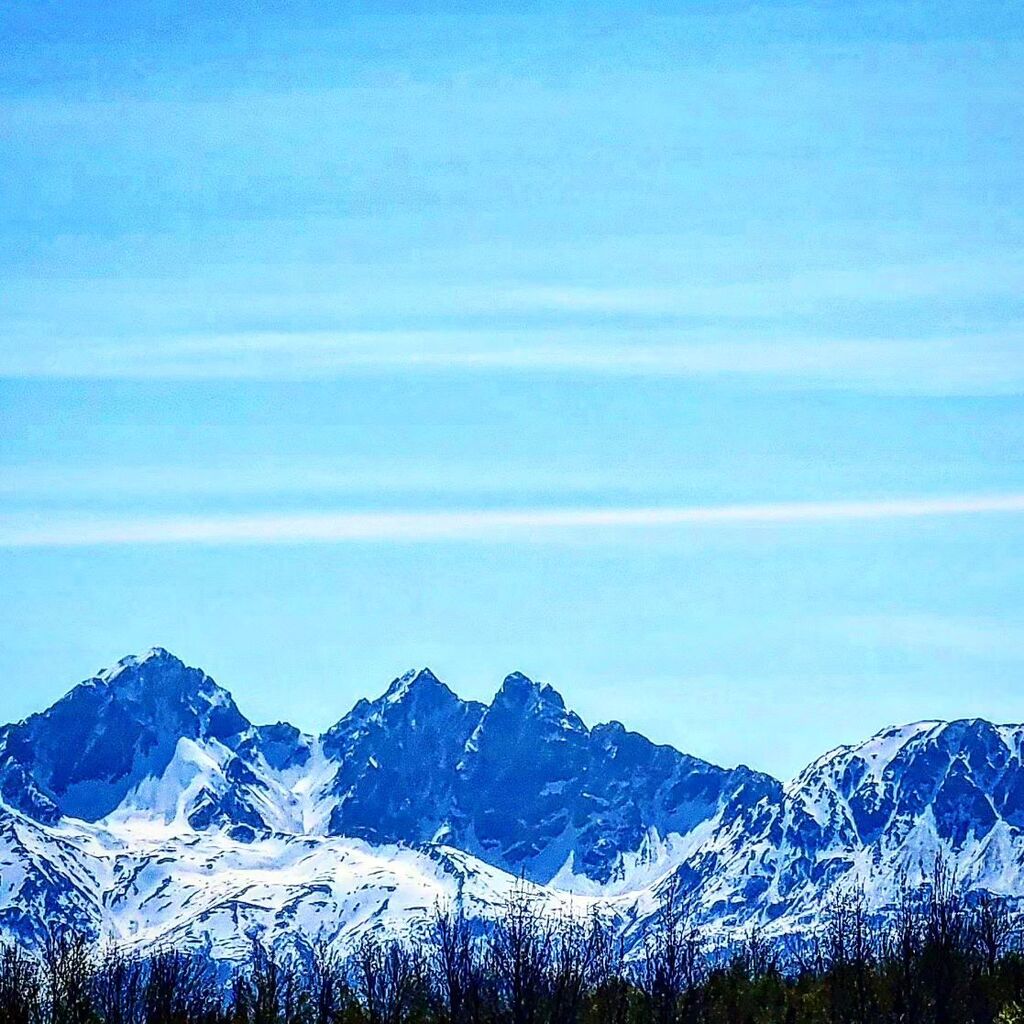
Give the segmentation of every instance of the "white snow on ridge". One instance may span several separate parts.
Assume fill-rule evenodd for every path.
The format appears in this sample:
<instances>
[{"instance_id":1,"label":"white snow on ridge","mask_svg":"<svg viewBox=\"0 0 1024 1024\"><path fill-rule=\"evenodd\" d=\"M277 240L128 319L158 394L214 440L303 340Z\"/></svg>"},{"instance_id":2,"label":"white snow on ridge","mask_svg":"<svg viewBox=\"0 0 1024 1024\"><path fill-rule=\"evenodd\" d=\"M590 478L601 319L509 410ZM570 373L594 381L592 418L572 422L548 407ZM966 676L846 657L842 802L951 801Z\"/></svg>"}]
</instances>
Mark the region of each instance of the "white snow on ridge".
<instances>
[{"instance_id":1,"label":"white snow on ridge","mask_svg":"<svg viewBox=\"0 0 1024 1024\"><path fill-rule=\"evenodd\" d=\"M524 885L546 913L587 914L600 902L531 884L450 847L373 846L355 839L274 835L251 842L238 841L219 831L176 835L171 824L162 830L108 823L97 825L67 821L52 829L11 814L0 834L0 900L4 906L16 901L34 872L62 881L55 895L59 905L85 904L100 941L143 950L170 943L179 948L213 952L218 959L243 959L254 936L286 953L320 943L348 950L365 934L398 938L427 928L438 909L459 907L469 917L494 918L516 886Z\"/></svg>"}]
</instances>

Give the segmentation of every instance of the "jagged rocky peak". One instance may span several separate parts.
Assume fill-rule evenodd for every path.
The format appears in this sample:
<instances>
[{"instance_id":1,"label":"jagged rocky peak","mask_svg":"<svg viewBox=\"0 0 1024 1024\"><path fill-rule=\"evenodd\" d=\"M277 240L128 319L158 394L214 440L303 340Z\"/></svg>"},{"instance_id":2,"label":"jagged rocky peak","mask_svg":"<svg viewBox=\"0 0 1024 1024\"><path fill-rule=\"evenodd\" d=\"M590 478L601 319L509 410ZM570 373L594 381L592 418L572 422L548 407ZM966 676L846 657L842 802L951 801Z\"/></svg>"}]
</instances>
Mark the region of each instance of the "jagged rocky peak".
<instances>
[{"instance_id":1,"label":"jagged rocky peak","mask_svg":"<svg viewBox=\"0 0 1024 1024\"><path fill-rule=\"evenodd\" d=\"M442 721L448 716L478 716L484 706L474 702L462 700L428 668L411 670L393 680L382 695L372 700L360 698L350 711L322 736L324 751L330 756L341 756L348 744L365 736L368 731L379 736L397 730L430 728L430 723Z\"/></svg>"},{"instance_id":2,"label":"jagged rocky peak","mask_svg":"<svg viewBox=\"0 0 1024 1024\"><path fill-rule=\"evenodd\" d=\"M508 674L504 679L498 693L526 696L536 694L547 685L535 681L522 672L517 670Z\"/></svg>"},{"instance_id":3,"label":"jagged rocky peak","mask_svg":"<svg viewBox=\"0 0 1024 1024\"><path fill-rule=\"evenodd\" d=\"M420 704L441 704L464 703L454 692L433 673L429 667L411 670L394 680L378 703L393 704L413 702Z\"/></svg>"},{"instance_id":4,"label":"jagged rocky peak","mask_svg":"<svg viewBox=\"0 0 1024 1024\"><path fill-rule=\"evenodd\" d=\"M170 727L185 725L187 731L181 735L228 737L244 731L251 724L241 715L230 694L199 668L191 667L162 647L154 647L141 656L128 656L71 691L63 701L80 695L87 700L93 691L106 692L105 706L130 705L136 708L139 716L149 716L156 720L169 715L169 719L158 723ZM50 714L62 706L63 700L44 713ZM196 718L194 729L188 729L190 717Z\"/></svg>"},{"instance_id":5,"label":"jagged rocky peak","mask_svg":"<svg viewBox=\"0 0 1024 1024\"><path fill-rule=\"evenodd\" d=\"M250 723L239 711L230 694L199 669L189 667L162 648L154 648L143 655L124 658L113 667L81 683L48 709L0 731L0 790L11 804L32 814L32 807L50 804L61 814L95 821L114 810L130 790L146 777L157 776L169 765L179 738L230 741L250 730Z\"/></svg>"},{"instance_id":6,"label":"jagged rocky peak","mask_svg":"<svg viewBox=\"0 0 1024 1024\"><path fill-rule=\"evenodd\" d=\"M561 694L549 684L535 681L518 670L506 676L488 710L487 717L493 726L497 720L516 719L526 726L531 721L539 720L559 730L565 729L583 733L590 733L577 714L567 708ZM537 728L536 724L527 727Z\"/></svg>"},{"instance_id":7,"label":"jagged rocky peak","mask_svg":"<svg viewBox=\"0 0 1024 1024\"><path fill-rule=\"evenodd\" d=\"M535 681L520 671L515 671L505 677L495 699L519 703L530 703L541 702L557 706L564 709L565 705L561 695L548 684Z\"/></svg>"},{"instance_id":8,"label":"jagged rocky peak","mask_svg":"<svg viewBox=\"0 0 1024 1024\"><path fill-rule=\"evenodd\" d=\"M128 655L122 658L111 667L103 669L93 678L97 681L109 684L126 675L131 675L131 671L151 663L155 666L168 665L187 670L187 666L178 658L162 647L157 646L152 648L140 655ZM204 675L200 670L194 669L191 671Z\"/></svg>"},{"instance_id":9,"label":"jagged rocky peak","mask_svg":"<svg viewBox=\"0 0 1024 1024\"><path fill-rule=\"evenodd\" d=\"M353 836L379 842L424 842L433 838L453 814L456 767L466 743L485 710L482 704L461 700L427 668L406 673L392 682L383 695L372 701L362 700L321 739L324 754L339 765L324 797L335 802L327 824L331 834Z\"/></svg>"}]
</instances>

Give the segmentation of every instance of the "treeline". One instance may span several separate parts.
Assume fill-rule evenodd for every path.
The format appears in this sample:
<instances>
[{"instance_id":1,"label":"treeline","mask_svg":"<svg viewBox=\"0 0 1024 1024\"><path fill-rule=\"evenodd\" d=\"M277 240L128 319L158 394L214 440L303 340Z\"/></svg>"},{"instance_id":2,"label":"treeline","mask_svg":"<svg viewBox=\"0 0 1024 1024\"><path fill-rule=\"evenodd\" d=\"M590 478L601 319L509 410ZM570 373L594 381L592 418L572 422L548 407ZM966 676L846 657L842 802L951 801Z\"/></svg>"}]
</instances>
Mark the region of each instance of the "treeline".
<instances>
[{"instance_id":1,"label":"treeline","mask_svg":"<svg viewBox=\"0 0 1024 1024\"><path fill-rule=\"evenodd\" d=\"M878 925L860 895L845 897L829 908L817 937L787 949L753 931L724 951L689 926L679 900L670 890L662 900L654 929L628 955L623 937L601 919L551 919L522 888L513 893L502 916L485 932L457 913L438 911L428 934L411 943L366 938L344 959L323 948L285 960L254 941L249 961L226 980L209 959L168 949L145 958L113 949L99 951L77 937L52 938L38 956L10 946L0 951L0 1024L1024 1024L1024 958L1013 916L995 900L966 902L941 864L927 887L905 894L899 907Z\"/></svg>"}]
</instances>

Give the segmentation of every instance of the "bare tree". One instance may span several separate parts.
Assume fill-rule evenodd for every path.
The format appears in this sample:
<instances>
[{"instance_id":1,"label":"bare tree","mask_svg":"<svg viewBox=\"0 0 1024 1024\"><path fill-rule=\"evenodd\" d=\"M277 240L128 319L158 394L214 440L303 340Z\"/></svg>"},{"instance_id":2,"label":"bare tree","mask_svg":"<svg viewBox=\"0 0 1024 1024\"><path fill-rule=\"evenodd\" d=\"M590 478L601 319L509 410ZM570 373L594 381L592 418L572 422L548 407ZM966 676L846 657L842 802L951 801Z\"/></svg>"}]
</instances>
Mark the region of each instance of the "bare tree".
<instances>
[{"instance_id":1,"label":"bare tree","mask_svg":"<svg viewBox=\"0 0 1024 1024\"><path fill-rule=\"evenodd\" d=\"M668 1024L676 1019L684 1009L681 1005L684 995L694 991L705 975L707 962L701 938L697 930L688 923L683 908L678 880L674 876L660 893L660 903L653 930L648 934L637 976L646 1000L651 1020L660 1024Z\"/></svg>"},{"instance_id":2,"label":"bare tree","mask_svg":"<svg viewBox=\"0 0 1024 1024\"><path fill-rule=\"evenodd\" d=\"M876 1017L875 994L872 982L879 952L879 941L869 920L865 895L861 887L836 895L831 902L827 912L822 946L823 968L828 978L826 992L831 1023L867 1024Z\"/></svg>"},{"instance_id":3,"label":"bare tree","mask_svg":"<svg viewBox=\"0 0 1024 1024\"><path fill-rule=\"evenodd\" d=\"M539 1024L548 994L548 977L552 943L552 931L549 923L540 912L538 899L521 878L510 892L500 917L493 929L489 946L488 969L496 986L498 1000L506 1019L512 1024Z\"/></svg>"},{"instance_id":4,"label":"bare tree","mask_svg":"<svg viewBox=\"0 0 1024 1024\"><path fill-rule=\"evenodd\" d=\"M629 977L629 970L626 964L623 938L595 912L590 919L589 941L591 948L591 966L589 990L590 1015L592 1020L605 1024L625 1024L629 1016L633 987Z\"/></svg>"},{"instance_id":5,"label":"bare tree","mask_svg":"<svg viewBox=\"0 0 1024 1024\"><path fill-rule=\"evenodd\" d=\"M112 948L107 950L92 972L91 979L91 996L96 1014L106 1024L142 1024L146 1021L144 1001L146 966L140 957Z\"/></svg>"},{"instance_id":6,"label":"bare tree","mask_svg":"<svg viewBox=\"0 0 1024 1024\"><path fill-rule=\"evenodd\" d=\"M352 970L356 989L369 1024L407 1024L420 1014L427 1000L427 975L423 958L418 946L410 946L394 940L381 941L367 934L361 941L353 957Z\"/></svg>"},{"instance_id":7,"label":"bare tree","mask_svg":"<svg viewBox=\"0 0 1024 1024\"><path fill-rule=\"evenodd\" d=\"M94 1018L90 988L93 963L88 940L83 936L75 934L50 935L46 942L42 958L44 983L46 1024L91 1024Z\"/></svg>"},{"instance_id":8,"label":"bare tree","mask_svg":"<svg viewBox=\"0 0 1024 1024\"><path fill-rule=\"evenodd\" d=\"M219 1014L220 997L211 962L207 959L177 950L160 950L147 961L143 1000L146 1024L201 1024Z\"/></svg>"},{"instance_id":9,"label":"bare tree","mask_svg":"<svg viewBox=\"0 0 1024 1024\"><path fill-rule=\"evenodd\" d=\"M0 949L0 1019L6 1024L39 1024L42 1015L43 993L43 981L37 961L15 946L9 945Z\"/></svg>"},{"instance_id":10,"label":"bare tree","mask_svg":"<svg viewBox=\"0 0 1024 1024\"><path fill-rule=\"evenodd\" d=\"M1017 926L1004 901L987 896L980 900L974 910L971 924L973 936L973 943L981 958L984 972L989 975L993 975L1002 959L1016 947L1019 935Z\"/></svg>"},{"instance_id":11,"label":"bare tree","mask_svg":"<svg viewBox=\"0 0 1024 1024\"><path fill-rule=\"evenodd\" d=\"M460 909L442 908L438 906L435 911L431 940L432 1001L440 1024L479 1024L484 1020L488 998L488 983L478 938L474 935L472 926Z\"/></svg>"},{"instance_id":12,"label":"bare tree","mask_svg":"<svg viewBox=\"0 0 1024 1024\"><path fill-rule=\"evenodd\" d=\"M352 1008L354 996L347 981L345 965L337 954L321 944L314 947L310 958L308 983L309 1013L311 1024L335 1024Z\"/></svg>"},{"instance_id":13,"label":"bare tree","mask_svg":"<svg viewBox=\"0 0 1024 1024\"><path fill-rule=\"evenodd\" d=\"M957 1024L965 1011L963 987L966 954L970 946L970 924L959 888L957 873L942 856L936 858L931 877L924 922L924 944L922 952L922 979L930 1001L935 1024Z\"/></svg>"},{"instance_id":14,"label":"bare tree","mask_svg":"<svg viewBox=\"0 0 1024 1024\"><path fill-rule=\"evenodd\" d=\"M556 923L552 930L549 970L547 1019L552 1024L575 1024L581 1017L587 994L592 990L598 968L598 958L604 951L603 924L595 913L588 922L568 915Z\"/></svg>"}]
</instances>

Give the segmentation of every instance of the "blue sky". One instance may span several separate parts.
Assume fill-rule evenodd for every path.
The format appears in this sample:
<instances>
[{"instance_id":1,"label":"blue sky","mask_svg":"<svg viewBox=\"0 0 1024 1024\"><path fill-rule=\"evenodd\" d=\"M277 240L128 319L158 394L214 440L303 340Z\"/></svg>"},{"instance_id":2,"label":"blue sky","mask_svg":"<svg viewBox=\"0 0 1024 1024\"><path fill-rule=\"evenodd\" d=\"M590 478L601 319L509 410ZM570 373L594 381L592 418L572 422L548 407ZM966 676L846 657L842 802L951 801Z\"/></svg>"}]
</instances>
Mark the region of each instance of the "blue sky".
<instances>
[{"instance_id":1,"label":"blue sky","mask_svg":"<svg viewBox=\"0 0 1024 1024\"><path fill-rule=\"evenodd\" d=\"M1024 35L1015 4L640 4L524 5L513 11L425 4L233 8L220 4L14 4L0 14L6 53L0 71L0 531L0 721L28 714L119 655L160 643L213 673L253 717L322 728L409 666L427 663L463 695L486 698L512 668L552 681L587 720L614 718L704 757L790 774L821 750L899 720L974 715L1021 721L1024 647L1024 207L1019 198Z\"/></svg>"}]
</instances>

